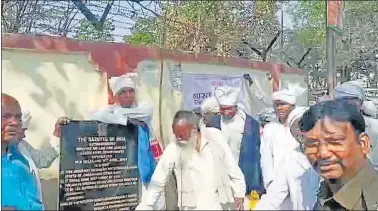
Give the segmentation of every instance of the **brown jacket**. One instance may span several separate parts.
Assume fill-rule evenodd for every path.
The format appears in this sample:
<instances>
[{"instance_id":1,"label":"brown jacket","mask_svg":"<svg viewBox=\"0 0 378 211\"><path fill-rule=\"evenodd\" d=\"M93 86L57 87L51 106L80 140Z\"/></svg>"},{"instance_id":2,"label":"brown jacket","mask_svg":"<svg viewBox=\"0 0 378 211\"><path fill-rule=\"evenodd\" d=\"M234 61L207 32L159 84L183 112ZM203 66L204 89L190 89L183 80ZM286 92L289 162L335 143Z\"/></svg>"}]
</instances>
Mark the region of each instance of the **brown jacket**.
<instances>
[{"instance_id":1,"label":"brown jacket","mask_svg":"<svg viewBox=\"0 0 378 211\"><path fill-rule=\"evenodd\" d=\"M337 193L333 195L328 186L325 182L322 183L318 195L318 201L314 209L315 210L378 210L378 174L373 167L370 161L367 161L366 165L363 168L359 173L340 189Z\"/></svg>"}]
</instances>

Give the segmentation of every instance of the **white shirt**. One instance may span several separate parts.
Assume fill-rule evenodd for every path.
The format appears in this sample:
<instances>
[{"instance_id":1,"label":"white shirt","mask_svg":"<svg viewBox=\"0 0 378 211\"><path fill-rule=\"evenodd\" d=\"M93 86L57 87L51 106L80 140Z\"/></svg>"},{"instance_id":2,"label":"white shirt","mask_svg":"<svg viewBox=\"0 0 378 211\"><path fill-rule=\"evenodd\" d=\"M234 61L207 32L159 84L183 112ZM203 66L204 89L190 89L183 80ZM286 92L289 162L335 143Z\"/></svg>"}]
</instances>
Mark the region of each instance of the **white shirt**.
<instances>
[{"instance_id":1,"label":"white shirt","mask_svg":"<svg viewBox=\"0 0 378 211\"><path fill-rule=\"evenodd\" d=\"M245 184L244 177L240 169L233 159L230 150L226 145L222 133L218 130L214 128L202 128L201 133L201 145L200 152L194 151L194 149L183 149L175 142L171 142L167 147L164 152L152 177L151 182L146 192L146 196L138 207L141 211L147 209L152 210L159 196L163 191L171 172L174 171L177 178L179 208L185 210L222 210L221 204L218 191L219 191L217 182L221 174L228 174L231 181L231 185L236 197L244 196L245 190ZM210 144L217 144L218 148L223 154L222 160L215 160L214 150L210 146ZM228 172L220 171L216 166L215 162L225 165Z\"/></svg>"},{"instance_id":2,"label":"white shirt","mask_svg":"<svg viewBox=\"0 0 378 211\"><path fill-rule=\"evenodd\" d=\"M245 112L243 110L239 109L236 115L230 120L229 121L225 121L223 117L221 117L221 130L223 133L225 137L230 148L234 158L238 164L239 160L241 145L242 140L244 131L246 116Z\"/></svg>"},{"instance_id":3,"label":"white shirt","mask_svg":"<svg viewBox=\"0 0 378 211\"><path fill-rule=\"evenodd\" d=\"M48 143L44 143L43 147L41 150L33 148L27 141L23 139L19 142L17 146L20 152L25 158L28 161L29 165L30 171L33 172L37 180L37 184L39 193L40 200L43 201L43 197L41 183L40 181L38 169L50 167L55 158L59 156L59 138L52 136L49 142Z\"/></svg>"},{"instance_id":4,"label":"white shirt","mask_svg":"<svg viewBox=\"0 0 378 211\"><path fill-rule=\"evenodd\" d=\"M257 210L274 210L283 209L283 202L290 200L292 207L285 207L286 210L312 210L317 200L317 193L320 183L320 175L313 169L305 155L298 150L294 150L287 156L283 158L272 182L267 189L266 194L262 195L261 199L254 209Z\"/></svg>"},{"instance_id":5,"label":"white shirt","mask_svg":"<svg viewBox=\"0 0 378 211\"><path fill-rule=\"evenodd\" d=\"M265 189L266 187L267 189L269 185L273 180L275 173L278 168L283 157L288 154L299 146L299 144L292 135L289 128L279 123L272 122L265 125L263 131L262 138L262 143L260 148L261 160L261 166L264 182Z\"/></svg>"}]
</instances>

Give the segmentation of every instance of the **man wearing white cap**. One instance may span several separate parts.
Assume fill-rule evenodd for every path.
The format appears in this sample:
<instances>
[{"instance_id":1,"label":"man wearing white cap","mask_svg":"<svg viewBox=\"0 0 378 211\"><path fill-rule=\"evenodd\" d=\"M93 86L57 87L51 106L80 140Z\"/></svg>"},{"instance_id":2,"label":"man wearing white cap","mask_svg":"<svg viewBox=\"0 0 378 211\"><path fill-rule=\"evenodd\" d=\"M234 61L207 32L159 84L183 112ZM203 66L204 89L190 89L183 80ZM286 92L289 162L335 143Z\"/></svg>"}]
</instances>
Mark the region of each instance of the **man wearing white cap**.
<instances>
[{"instance_id":1,"label":"man wearing white cap","mask_svg":"<svg viewBox=\"0 0 378 211\"><path fill-rule=\"evenodd\" d=\"M29 127L30 122L32 117L29 110L25 109L22 109L22 130L20 133L19 142L16 143L19 150L24 157L25 157L29 164L30 170L33 172L37 179L37 183L39 192L39 196L42 202L42 191L38 173L38 169L49 168L53 162L59 155L59 138L52 136L49 142L43 144L43 148L40 150L33 148L24 138L26 137L25 132Z\"/></svg>"},{"instance_id":2,"label":"man wearing white cap","mask_svg":"<svg viewBox=\"0 0 378 211\"><path fill-rule=\"evenodd\" d=\"M308 110L308 107L296 107L289 115L287 119L287 127L285 127L287 139L291 139L297 143L296 148L281 158L281 160L275 169L274 178L269 185L266 191L266 194L262 195L261 199L255 207L256 210L311 210L316 202L317 198L316 194L320 181L320 177L312 167L303 151L299 128L299 122L304 113Z\"/></svg>"},{"instance_id":3,"label":"man wearing white cap","mask_svg":"<svg viewBox=\"0 0 378 211\"><path fill-rule=\"evenodd\" d=\"M220 107L218 102L215 96L210 96L212 97L207 98L202 102L201 107L201 114L203 118L204 124L208 127L214 127L220 129Z\"/></svg>"},{"instance_id":4,"label":"man wearing white cap","mask_svg":"<svg viewBox=\"0 0 378 211\"><path fill-rule=\"evenodd\" d=\"M244 208L248 210L250 209L250 196L253 191L255 191L261 195L264 191L263 182L260 164L260 126L258 122L238 107L239 98L241 90L227 86L216 88L215 92L215 96L217 99L220 106L221 120L221 129L230 147L234 157L242 171L244 175L246 183L246 196L244 199Z\"/></svg>"},{"instance_id":5,"label":"man wearing white cap","mask_svg":"<svg viewBox=\"0 0 378 211\"><path fill-rule=\"evenodd\" d=\"M375 110L370 104L366 99L366 95L364 89L360 86L352 81L350 82L346 82L342 84L335 87L335 99L343 99L347 101L356 105L360 109L363 114L366 126L366 132L369 136L371 140L371 151L369 157L374 166L377 171L378 169L378 145L377 147L378 141L378 120L374 116Z\"/></svg>"},{"instance_id":6,"label":"man wearing white cap","mask_svg":"<svg viewBox=\"0 0 378 211\"><path fill-rule=\"evenodd\" d=\"M153 109L151 105L147 103L137 102L136 99L136 85L135 81L136 73L128 73L130 74L125 74L118 77L112 77L109 81L109 85L115 98L115 104L107 106L105 109L92 113L91 119L103 122L115 124L127 125L129 122L138 125L138 169L141 175L142 187L142 197L144 192L148 186L156 166L156 162L150 147L150 139L153 138L151 121L153 113ZM157 202L155 209L158 210L165 210L165 198L163 193Z\"/></svg>"},{"instance_id":7,"label":"man wearing white cap","mask_svg":"<svg viewBox=\"0 0 378 211\"><path fill-rule=\"evenodd\" d=\"M289 115L296 115L290 113L301 111L295 109L297 97L306 90L298 86L290 86L286 89L282 89L273 93L272 97L274 109L278 118L279 122L271 122L266 125L263 130L262 143L260 151L261 155L261 165L264 181L264 185L266 189L269 189L270 184L272 183L279 168L282 159L298 147L298 144L293 137L290 131L288 120ZM292 205L290 200L287 199L284 203L281 204L279 209L291 209Z\"/></svg>"}]
</instances>

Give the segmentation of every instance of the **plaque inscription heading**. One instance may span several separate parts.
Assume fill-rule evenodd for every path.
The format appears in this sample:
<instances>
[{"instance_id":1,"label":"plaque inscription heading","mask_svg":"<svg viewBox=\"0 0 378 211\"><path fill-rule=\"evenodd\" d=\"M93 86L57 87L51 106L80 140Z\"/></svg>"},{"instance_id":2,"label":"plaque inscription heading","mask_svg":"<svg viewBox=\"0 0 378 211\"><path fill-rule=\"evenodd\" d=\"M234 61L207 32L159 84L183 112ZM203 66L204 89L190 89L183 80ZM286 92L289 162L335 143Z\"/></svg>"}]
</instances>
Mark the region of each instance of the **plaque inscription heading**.
<instances>
[{"instance_id":1,"label":"plaque inscription heading","mask_svg":"<svg viewBox=\"0 0 378 211\"><path fill-rule=\"evenodd\" d=\"M134 210L138 204L139 194L139 172L137 167L138 137L138 131L137 126L130 124L126 126L102 123L95 121L72 121L67 125L61 126L61 145L59 187L60 187L59 200L59 210Z\"/></svg>"}]
</instances>

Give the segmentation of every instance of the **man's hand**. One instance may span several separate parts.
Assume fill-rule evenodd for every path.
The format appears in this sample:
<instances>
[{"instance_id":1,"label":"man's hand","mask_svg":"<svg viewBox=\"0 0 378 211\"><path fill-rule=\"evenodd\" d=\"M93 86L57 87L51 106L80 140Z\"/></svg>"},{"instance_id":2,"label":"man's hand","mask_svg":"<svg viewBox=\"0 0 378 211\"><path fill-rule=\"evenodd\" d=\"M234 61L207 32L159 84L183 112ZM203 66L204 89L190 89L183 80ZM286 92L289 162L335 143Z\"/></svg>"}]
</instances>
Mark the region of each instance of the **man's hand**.
<instances>
[{"instance_id":1,"label":"man's hand","mask_svg":"<svg viewBox=\"0 0 378 211\"><path fill-rule=\"evenodd\" d=\"M59 138L60 138L61 129L61 125L69 124L70 120L68 117L62 117L58 118L58 119L55 125L55 129L53 133L53 135Z\"/></svg>"},{"instance_id":2,"label":"man's hand","mask_svg":"<svg viewBox=\"0 0 378 211\"><path fill-rule=\"evenodd\" d=\"M244 210L244 198L234 198L235 204L237 210Z\"/></svg>"}]
</instances>

